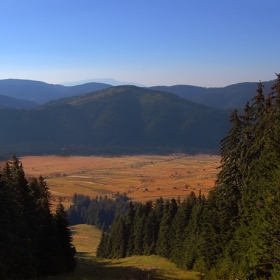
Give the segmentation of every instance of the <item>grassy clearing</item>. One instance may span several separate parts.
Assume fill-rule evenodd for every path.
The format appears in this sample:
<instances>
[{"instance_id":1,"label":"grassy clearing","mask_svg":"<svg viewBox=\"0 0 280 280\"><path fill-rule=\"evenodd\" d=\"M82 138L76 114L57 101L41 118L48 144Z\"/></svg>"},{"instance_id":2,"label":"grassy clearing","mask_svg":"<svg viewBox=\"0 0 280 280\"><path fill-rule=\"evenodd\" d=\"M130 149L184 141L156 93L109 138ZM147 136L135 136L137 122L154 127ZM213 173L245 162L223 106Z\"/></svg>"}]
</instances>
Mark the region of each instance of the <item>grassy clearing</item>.
<instances>
[{"instance_id":1,"label":"grassy clearing","mask_svg":"<svg viewBox=\"0 0 280 280\"><path fill-rule=\"evenodd\" d=\"M100 260L95 257L95 253L101 233L101 231L92 226L86 225L77 225L71 227L75 244L78 254L78 264L75 272L61 276L51 277L45 279L62 280L89 280L93 279L98 280L159 280L199 279L196 273L187 271L180 270L172 263L163 258L156 256L135 256L123 259L113 260Z\"/></svg>"},{"instance_id":2,"label":"grassy clearing","mask_svg":"<svg viewBox=\"0 0 280 280\"><path fill-rule=\"evenodd\" d=\"M141 201L153 200L161 196L164 198L177 197L179 196L184 197L192 191L196 193L200 191L207 195L209 191L214 185L220 160L218 156L203 155L189 156L185 155L153 156L148 155L144 156L99 157L58 157L54 156L30 157L25 157L21 158L27 177L43 175L53 195L53 200L63 196L65 201L71 199L74 193L82 193L91 197L98 195L105 195L109 196L116 192L125 193L134 200Z\"/></svg>"}]
</instances>

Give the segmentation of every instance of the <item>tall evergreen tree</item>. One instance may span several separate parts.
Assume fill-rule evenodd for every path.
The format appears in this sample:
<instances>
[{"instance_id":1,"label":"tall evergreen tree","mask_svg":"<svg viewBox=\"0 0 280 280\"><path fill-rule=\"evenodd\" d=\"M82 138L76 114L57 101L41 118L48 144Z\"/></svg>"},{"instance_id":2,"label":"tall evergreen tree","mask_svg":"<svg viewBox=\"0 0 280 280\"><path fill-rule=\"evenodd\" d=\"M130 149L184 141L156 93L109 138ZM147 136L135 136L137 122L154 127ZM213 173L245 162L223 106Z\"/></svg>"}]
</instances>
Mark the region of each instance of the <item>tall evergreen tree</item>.
<instances>
[{"instance_id":1,"label":"tall evergreen tree","mask_svg":"<svg viewBox=\"0 0 280 280\"><path fill-rule=\"evenodd\" d=\"M185 254L189 254L183 250L182 241L186 239L186 229L188 226L189 221L191 216L192 210L196 203L196 195L192 192L180 205L174 219L173 218L171 233L171 237L170 244L171 248L170 259L182 268L184 265L184 260Z\"/></svg>"},{"instance_id":2,"label":"tall evergreen tree","mask_svg":"<svg viewBox=\"0 0 280 280\"><path fill-rule=\"evenodd\" d=\"M64 231L67 229L67 220L65 215L60 221L64 220L64 224L58 221L60 216L56 214L57 220L56 226L60 226L55 228L53 215L50 210L50 202L49 204L50 193L42 177L38 179L34 178L28 181L25 176L21 162L14 155L12 161L7 162L0 176L0 198L2 209L0 216L1 227L0 232L0 279L36 279L34 278L55 274L63 271L56 266L57 260L67 263L67 260L63 259L62 251L56 248L62 249L65 242L57 237L63 230L63 225L65 225Z\"/></svg>"},{"instance_id":3,"label":"tall evergreen tree","mask_svg":"<svg viewBox=\"0 0 280 280\"><path fill-rule=\"evenodd\" d=\"M158 228L159 226L158 224L156 215L155 210L153 210L149 212L146 222L144 230L143 245L144 252L143 250L144 255L150 255L155 254L155 249L157 237Z\"/></svg>"},{"instance_id":4,"label":"tall evergreen tree","mask_svg":"<svg viewBox=\"0 0 280 280\"><path fill-rule=\"evenodd\" d=\"M127 236L127 232L124 219L123 217L118 217L114 222L112 225L110 232L110 237L108 242L111 242L111 249L110 258L123 258L126 256L127 240L128 240Z\"/></svg>"},{"instance_id":5,"label":"tall evergreen tree","mask_svg":"<svg viewBox=\"0 0 280 280\"><path fill-rule=\"evenodd\" d=\"M127 246L126 255L129 256L133 255L134 249L134 227L135 211L134 206L132 202L130 202L129 205L128 210L125 217L125 222L127 230L128 240Z\"/></svg>"},{"instance_id":6,"label":"tall evergreen tree","mask_svg":"<svg viewBox=\"0 0 280 280\"><path fill-rule=\"evenodd\" d=\"M73 244L73 240L71 232L68 226L69 224L68 225L67 215L61 202L60 202L56 208L56 212L54 216L54 219L55 231L58 243L59 255L59 268L58 268L60 272L69 272L74 271L74 270L76 266L76 250Z\"/></svg>"},{"instance_id":7,"label":"tall evergreen tree","mask_svg":"<svg viewBox=\"0 0 280 280\"><path fill-rule=\"evenodd\" d=\"M161 256L168 258L170 257L170 249L171 251L170 243L171 239L170 237L171 233L172 221L177 211L177 203L175 199L171 199L170 201L166 199L164 206L164 210L162 219L160 223L158 238L156 246L156 253Z\"/></svg>"}]
</instances>

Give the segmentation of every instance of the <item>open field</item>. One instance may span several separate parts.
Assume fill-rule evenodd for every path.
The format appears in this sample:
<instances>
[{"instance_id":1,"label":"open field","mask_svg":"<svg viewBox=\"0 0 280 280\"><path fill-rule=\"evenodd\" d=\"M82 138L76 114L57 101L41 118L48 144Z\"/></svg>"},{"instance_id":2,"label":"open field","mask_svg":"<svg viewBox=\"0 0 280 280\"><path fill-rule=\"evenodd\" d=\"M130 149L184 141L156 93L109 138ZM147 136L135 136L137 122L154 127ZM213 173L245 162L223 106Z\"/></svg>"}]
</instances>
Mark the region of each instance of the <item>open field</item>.
<instances>
[{"instance_id":1,"label":"open field","mask_svg":"<svg viewBox=\"0 0 280 280\"><path fill-rule=\"evenodd\" d=\"M195 272L185 271L179 269L172 263L163 258L156 256L135 256L123 259L113 260L100 260L95 257L95 252L98 245L101 232L93 226L85 225L78 225L70 227L73 233L74 243L78 253L78 264L75 272L64 275L63 276L49 277L46 279L61 280L89 280L93 279L98 280L132 280L130 279L139 280L160 280L199 279Z\"/></svg>"},{"instance_id":2,"label":"open field","mask_svg":"<svg viewBox=\"0 0 280 280\"><path fill-rule=\"evenodd\" d=\"M111 157L80 157L76 156L70 157L46 156L28 156L20 158L22 162L27 178L29 177L42 175L45 179L52 193L54 199L58 197L64 198L64 204L72 197L74 193L80 193L94 197L97 195L110 195L116 192L125 193L134 200L139 201L153 200L159 197L167 198L172 197L185 196L192 191L198 193L200 189L203 194L207 194L214 185L220 161L220 156L202 155L190 156L180 155L159 156L153 155Z\"/></svg>"}]
</instances>

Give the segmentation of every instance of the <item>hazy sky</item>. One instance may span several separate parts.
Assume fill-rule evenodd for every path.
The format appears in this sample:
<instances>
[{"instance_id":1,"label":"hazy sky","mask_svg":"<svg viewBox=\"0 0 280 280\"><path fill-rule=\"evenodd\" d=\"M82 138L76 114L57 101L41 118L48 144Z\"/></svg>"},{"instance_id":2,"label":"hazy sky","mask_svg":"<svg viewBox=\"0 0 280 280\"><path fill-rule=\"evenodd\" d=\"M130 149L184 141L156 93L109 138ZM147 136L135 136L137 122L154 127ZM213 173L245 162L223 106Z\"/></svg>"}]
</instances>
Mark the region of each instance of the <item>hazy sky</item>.
<instances>
[{"instance_id":1,"label":"hazy sky","mask_svg":"<svg viewBox=\"0 0 280 280\"><path fill-rule=\"evenodd\" d=\"M265 81L275 79L275 73L280 73L280 21L279 16L280 0L124 0L12 0L0 0L0 79L15 78L37 80L53 83L59 83L98 78L113 78L121 81L142 83L148 86L162 85L186 84L210 87L221 86L247 81Z\"/></svg>"}]
</instances>

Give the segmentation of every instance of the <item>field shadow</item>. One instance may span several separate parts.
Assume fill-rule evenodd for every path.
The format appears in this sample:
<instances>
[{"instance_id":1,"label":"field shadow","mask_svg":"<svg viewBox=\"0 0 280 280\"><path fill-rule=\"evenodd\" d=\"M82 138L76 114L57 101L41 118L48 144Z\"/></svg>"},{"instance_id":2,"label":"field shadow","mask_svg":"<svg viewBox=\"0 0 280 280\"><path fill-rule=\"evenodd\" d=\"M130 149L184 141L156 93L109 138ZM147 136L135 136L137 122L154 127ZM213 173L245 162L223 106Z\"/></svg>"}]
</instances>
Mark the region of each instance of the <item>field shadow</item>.
<instances>
[{"instance_id":1,"label":"field shadow","mask_svg":"<svg viewBox=\"0 0 280 280\"><path fill-rule=\"evenodd\" d=\"M94 257L90 257L87 253L78 253L78 264L77 269L75 273L79 278L72 278L75 279L84 279L107 280L147 280L160 279L158 278L154 278L151 271L144 270L140 268L138 268L131 266L123 266L121 262L115 262L108 260L98 260Z\"/></svg>"},{"instance_id":2,"label":"field shadow","mask_svg":"<svg viewBox=\"0 0 280 280\"><path fill-rule=\"evenodd\" d=\"M133 266L128 265L124 265L121 260L119 261L114 260L112 261L107 259L102 260L98 259L98 260L94 257L90 257L85 253L78 253L80 269L83 267L84 272L86 267L91 267L92 271L92 278L79 278L82 279L109 280L174 280L174 275L171 274L173 273L167 274L165 270L164 277L162 274L162 270L158 269L151 265L141 269L141 268ZM192 278L185 278L185 276L182 280L195 280ZM180 280L177 276L176 278L178 280Z\"/></svg>"},{"instance_id":3,"label":"field shadow","mask_svg":"<svg viewBox=\"0 0 280 280\"><path fill-rule=\"evenodd\" d=\"M165 276L162 275L162 271L152 267L150 268L146 267L143 269L134 266L124 265L121 261L101 260L91 256L87 253L83 253L79 252L77 256L78 261L76 270L74 272L62 275L55 276L51 276L43 279L62 280L174 280L174 274L172 277L171 273L167 275L165 270ZM185 277L181 280L195 280L192 278L187 278ZM180 280L180 278L176 277L176 280Z\"/></svg>"}]
</instances>

